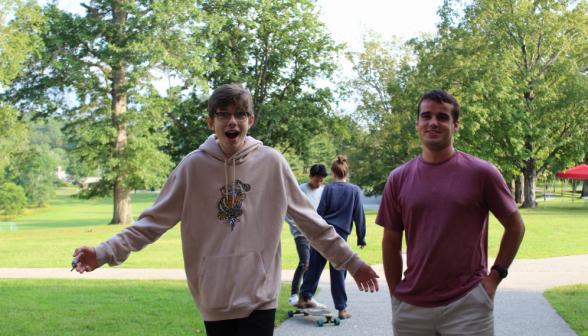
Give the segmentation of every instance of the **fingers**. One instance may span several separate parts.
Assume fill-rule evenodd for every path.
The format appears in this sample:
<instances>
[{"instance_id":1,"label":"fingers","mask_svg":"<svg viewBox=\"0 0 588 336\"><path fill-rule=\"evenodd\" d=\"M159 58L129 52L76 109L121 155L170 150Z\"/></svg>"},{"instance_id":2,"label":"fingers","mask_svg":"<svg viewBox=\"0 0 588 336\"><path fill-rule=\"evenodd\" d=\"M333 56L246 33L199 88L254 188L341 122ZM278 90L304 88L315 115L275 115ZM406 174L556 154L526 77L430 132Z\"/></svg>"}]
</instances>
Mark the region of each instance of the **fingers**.
<instances>
[{"instance_id":1,"label":"fingers","mask_svg":"<svg viewBox=\"0 0 588 336\"><path fill-rule=\"evenodd\" d=\"M376 277L374 277L366 281L362 282L357 281L358 289L361 291L369 292L373 293L375 291L379 291L379 284L377 280L377 274Z\"/></svg>"},{"instance_id":2,"label":"fingers","mask_svg":"<svg viewBox=\"0 0 588 336\"><path fill-rule=\"evenodd\" d=\"M89 272L93 271L96 267L94 266L96 263L94 252L92 248L87 246L83 246L78 248L74 251L72 265L76 262L74 267L78 273L82 274L85 272Z\"/></svg>"}]
</instances>

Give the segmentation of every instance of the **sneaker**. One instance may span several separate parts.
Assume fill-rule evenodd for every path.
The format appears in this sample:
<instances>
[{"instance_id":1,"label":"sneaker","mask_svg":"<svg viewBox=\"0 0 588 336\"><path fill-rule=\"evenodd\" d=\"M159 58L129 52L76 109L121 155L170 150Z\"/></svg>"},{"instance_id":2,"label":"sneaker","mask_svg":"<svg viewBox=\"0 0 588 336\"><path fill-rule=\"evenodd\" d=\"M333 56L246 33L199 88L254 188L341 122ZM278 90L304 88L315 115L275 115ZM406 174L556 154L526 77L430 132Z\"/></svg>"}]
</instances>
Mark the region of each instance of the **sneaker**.
<instances>
[{"instance_id":1,"label":"sneaker","mask_svg":"<svg viewBox=\"0 0 588 336\"><path fill-rule=\"evenodd\" d=\"M352 317L352 314L348 311L345 309L341 310L339 310L339 313L338 316L340 320L350 318Z\"/></svg>"},{"instance_id":2,"label":"sneaker","mask_svg":"<svg viewBox=\"0 0 588 336\"><path fill-rule=\"evenodd\" d=\"M326 307L326 305L318 302L315 300L313 299L310 301L316 304L316 308L318 308L325 309Z\"/></svg>"},{"instance_id":3,"label":"sneaker","mask_svg":"<svg viewBox=\"0 0 588 336\"><path fill-rule=\"evenodd\" d=\"M297 294L293 294L289 299L289 304L292 305L296 305L298 302L299 298Z\"/></svg>"}]
</instances>

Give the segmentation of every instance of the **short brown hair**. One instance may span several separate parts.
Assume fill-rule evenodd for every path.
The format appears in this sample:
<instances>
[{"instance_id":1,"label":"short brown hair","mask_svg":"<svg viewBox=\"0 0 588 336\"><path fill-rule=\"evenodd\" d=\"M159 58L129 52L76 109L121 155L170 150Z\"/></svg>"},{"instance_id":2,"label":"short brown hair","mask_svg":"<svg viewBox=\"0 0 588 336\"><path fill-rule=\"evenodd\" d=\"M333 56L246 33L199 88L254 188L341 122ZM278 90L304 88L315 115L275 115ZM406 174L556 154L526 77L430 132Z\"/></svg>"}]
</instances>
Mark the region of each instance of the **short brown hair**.
<instances>
[{"instance_id":1,"label":"short brown hair","mask_svg":"<svg viewBox=\"0 0 588 336\"><path fill-rule=\"evenodd\" d=\"M338 155L338 157L331 165L331 170L338 178L343 179L348 175L348 167L346 163L347 159L347 157L343 155Z\"/></svg>"},{"instance_id":2,"label":"short brown hair","mask_svg":"<svg viewBox=\"0 0 588 336\"><path fill-rule=\"evenodd\" d=\"M433 100L440 104L445 103L451 104L453 106L452 110L453 122L459 121L460 106L456 98L450 94L442 90L432 90L425 93L420 99L418 103L417 110L417 120L420 116L420 109L421 105L424 100Z\"/></svg>"},{"instance_id":3,"label":"short brown hair","mask_svg":"<svg viewBox=\"0 0 588 336\"><path fill-rule=\"evenodd\" d=\"M239 85L234 83L232 84L225 84L216 89L209 98L208 107L208 115L210 118L214 118L215 114L219 108L224 108L231 105L236 106L240 111L238 112L248 112L253 115L252 104L252 97L250 92Z\"/></svg>"}]
</instances>

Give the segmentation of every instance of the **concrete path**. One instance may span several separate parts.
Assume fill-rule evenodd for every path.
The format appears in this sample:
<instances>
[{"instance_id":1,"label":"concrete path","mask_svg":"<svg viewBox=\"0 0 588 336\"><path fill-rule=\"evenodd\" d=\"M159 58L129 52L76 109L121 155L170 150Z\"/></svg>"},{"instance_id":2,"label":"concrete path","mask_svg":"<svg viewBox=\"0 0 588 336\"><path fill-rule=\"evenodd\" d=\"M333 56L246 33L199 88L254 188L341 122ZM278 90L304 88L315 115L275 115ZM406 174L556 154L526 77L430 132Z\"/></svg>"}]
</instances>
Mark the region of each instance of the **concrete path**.
<instances>
[{"instance_id":1,"label":"concrete path","mask_svg":"<svg viewBox=\"0 0 588 336\"><path fill-rule=\"evenodd\" d=\"M496 335L531 336L576 335L542 295L544 290L552 287L583 283L588 283L588 255L539 259L520 259L515 261L509 270L509 275L501 284L495 299L495 307ZM353 314L352 318L344 321L338 326L329 325L319 329L316 324L317 317L297 316L286 321L274 331L276 336L301 335L392 335L390 296L385 282L382 264L373 266L381 277L380 292L372 294L358 291L354 281L351 277L347 280L348 308ZM135 269L106 267L93 272L82 275L70 272L68 268L0 268L0 278L75 278L110 279L169 279L186 280L184 269ZM315 299L333 308L328 273L324 272L320 283L321 291ZM295 271L283 270L282 281L290 282ZM494 264L492 258L488 264Z\"/></svg>"},{"instance_id":2,"label":"concrete path","mask_svg":"<svg viewBox=\"0 0 588 336\"><path fill-rule=\"evenodd\" d=\"M509 271L509 275L501 284L495 298L495 330L497 336L558 336L577 335L549 304L542 294L545 289L554 287L588 282L588 255L526 260L515 260ZM351 278L347 279L348 309L354 314L351 319L343 320L340 326L329 325L319 329L316 324L317 317L297 316L286 321L276 329L275 336L320 335L392 335L390 294L386 285L381 265L375 265L376 270L381 277L379 293L375 294L360 292ZM321 279L321 291L314 299L330 307L334 306L327 277ZM494 260L490 259L488 264L493 265Z\"/></svg>"}]
</instances>

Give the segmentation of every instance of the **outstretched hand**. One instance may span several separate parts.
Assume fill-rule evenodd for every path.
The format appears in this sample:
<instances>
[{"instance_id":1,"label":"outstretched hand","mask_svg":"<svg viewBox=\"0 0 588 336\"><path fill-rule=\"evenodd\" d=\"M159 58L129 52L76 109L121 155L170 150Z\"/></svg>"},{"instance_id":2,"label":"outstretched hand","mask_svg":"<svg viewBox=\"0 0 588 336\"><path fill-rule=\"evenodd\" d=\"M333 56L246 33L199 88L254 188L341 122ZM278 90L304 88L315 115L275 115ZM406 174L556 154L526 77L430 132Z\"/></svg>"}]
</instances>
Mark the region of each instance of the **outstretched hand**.
<instances>
[{"instance_id":1,"label":"outstretched hand","mask_svg":"<svg viewBox=\"0 0 588 336\"><path fill-rule=\"evenodd\" d=\"M357 284L360 291L370 292L379 291L379 287L377 279L379 277L375 271L366 263L364 263L353 277Z\"/></svg>"},{"instance_id":2,"label":"outstretched hand","mask_svg":"<svg viewBox=\"0 0 588 336\"><path fill-rule=\"evenodd\" d=\"M98 268L95 249L92 247L87 246L83 246L76 249L73 255L74 259L72 260L76 262L75 270L81 274L85 272L90 272Z\"/></svg>"}]
</instances>

